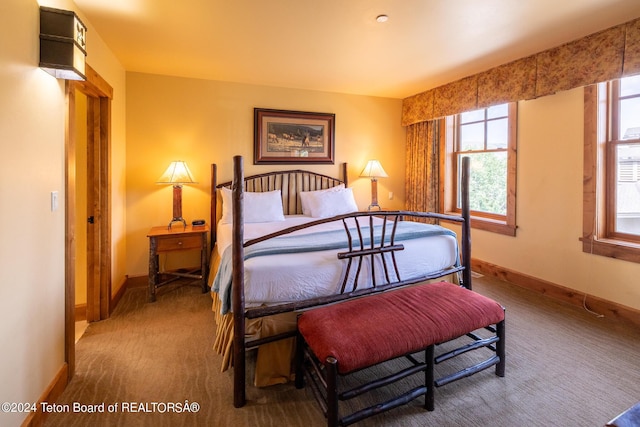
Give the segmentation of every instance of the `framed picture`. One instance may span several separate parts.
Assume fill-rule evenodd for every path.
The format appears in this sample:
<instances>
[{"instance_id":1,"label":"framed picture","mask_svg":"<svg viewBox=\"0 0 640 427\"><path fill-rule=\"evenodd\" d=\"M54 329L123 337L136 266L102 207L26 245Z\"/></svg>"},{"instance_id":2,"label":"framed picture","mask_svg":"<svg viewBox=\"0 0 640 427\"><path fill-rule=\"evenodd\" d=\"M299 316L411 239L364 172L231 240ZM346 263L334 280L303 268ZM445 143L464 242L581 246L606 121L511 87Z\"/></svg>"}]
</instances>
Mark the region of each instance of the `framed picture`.
<instances>
[{"instance_id":1,"label":"framed picture","mask_svg":"<svg viewBox=\"0 0 640 427\"><path fill-rule=\"evenodd\" d=\"M295 163L318 164L334 164L335 143L334 139L335 127L335 114L264 109L254 108L254 164L276 164Z\"/></svg>"}]
</instances>

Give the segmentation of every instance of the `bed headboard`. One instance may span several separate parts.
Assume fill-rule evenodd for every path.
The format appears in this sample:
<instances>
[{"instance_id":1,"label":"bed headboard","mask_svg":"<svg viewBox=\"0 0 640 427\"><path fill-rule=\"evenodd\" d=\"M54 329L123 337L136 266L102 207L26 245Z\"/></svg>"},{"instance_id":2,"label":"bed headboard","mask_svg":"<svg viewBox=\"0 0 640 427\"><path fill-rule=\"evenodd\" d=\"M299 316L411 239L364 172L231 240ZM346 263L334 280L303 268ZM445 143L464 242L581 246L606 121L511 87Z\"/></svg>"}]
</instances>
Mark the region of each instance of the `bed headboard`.
<instances>
[{"instance_id":1,"label":"bed headboard","mask_svg":"<svg viewBox=\"0 0 640 427\"><path fill-rule=\"evenodd\" d=\"M326 189L342 184L348 187L347 172L347 163L341 163L341 178L336 178L310 171L297 169L291 170L274 171L261 174L244 177L244 191L251 192L261 192L277 190L281 189L284 215L302 214L302 209L299 192ZM217 183L217 164L211 164L211 225L212 235L211 244L215 244L215 230L220 211L221 201L216 190L223 187L231 188L232 181L225 182L220 184Z\"/></svg>"}]
</instances>

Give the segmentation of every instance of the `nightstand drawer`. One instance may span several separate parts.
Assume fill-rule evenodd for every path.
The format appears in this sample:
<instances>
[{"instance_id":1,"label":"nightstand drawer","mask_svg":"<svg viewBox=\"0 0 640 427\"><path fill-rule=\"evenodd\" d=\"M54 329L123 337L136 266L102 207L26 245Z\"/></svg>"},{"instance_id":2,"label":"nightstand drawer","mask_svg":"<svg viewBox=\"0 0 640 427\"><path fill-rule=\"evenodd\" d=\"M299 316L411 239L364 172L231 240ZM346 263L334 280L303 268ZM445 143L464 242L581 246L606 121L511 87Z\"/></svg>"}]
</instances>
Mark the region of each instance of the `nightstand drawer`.
<instances>
[{"instance_id":1,"label":"nightstand drawer","mask_svg":"<svg viewBox=\"0 0 640 427\"><path fill-rule=\"evenodd\" d=\"M180 250L191 249L200 249L202 246L202 237L198 235L193 235L191 236L185 235L183 236L161 237L157 237L157 252L163 252Z\"/></svg>"}]
</instances>

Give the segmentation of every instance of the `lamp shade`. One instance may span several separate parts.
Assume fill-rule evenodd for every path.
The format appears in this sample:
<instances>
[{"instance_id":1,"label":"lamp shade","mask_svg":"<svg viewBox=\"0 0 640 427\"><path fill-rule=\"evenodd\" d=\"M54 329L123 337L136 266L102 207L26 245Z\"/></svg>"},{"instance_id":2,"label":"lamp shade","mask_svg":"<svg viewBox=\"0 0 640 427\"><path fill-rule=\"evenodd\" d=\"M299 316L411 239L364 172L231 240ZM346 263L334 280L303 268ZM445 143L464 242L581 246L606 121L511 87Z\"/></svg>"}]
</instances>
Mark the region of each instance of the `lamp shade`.
<instances>
[{"instance_id":1,"label":"lamp shade","mask_svg":"<svg viewBox=\"0 0 640 427\"><path fill-rule=\"evenodd\" d=\"M382 166L378 160L369 160L367 164L363 170L360 175L361 177L380 178L384 178L388 177Z\"/></svg>"},{"instance_id":2,"label":"lamp shade","mask_svg":"<svg viewBox=\"0 0 640 427\"><path fill-rule=\"evenodd\" d=\"M190 184L198 183L194 180L193 176L187 166L186 162L182 161L173 161L169 166L162 176L158 179L157 184L173 184L175 185Z\"/></svg>"}]
</instances>

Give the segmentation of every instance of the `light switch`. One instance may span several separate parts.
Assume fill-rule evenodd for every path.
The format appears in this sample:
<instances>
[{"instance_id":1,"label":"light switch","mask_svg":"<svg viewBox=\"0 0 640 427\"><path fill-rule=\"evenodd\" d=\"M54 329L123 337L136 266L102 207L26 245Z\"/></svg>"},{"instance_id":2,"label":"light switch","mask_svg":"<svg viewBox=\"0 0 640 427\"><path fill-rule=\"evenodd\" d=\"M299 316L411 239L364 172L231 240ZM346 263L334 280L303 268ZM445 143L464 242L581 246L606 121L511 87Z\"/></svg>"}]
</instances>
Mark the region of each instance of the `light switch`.
<instances>
[{"instance_id":1,"label":"light switch","mask_svg":"<svg viewBox=\"0 0 640 427\"><path fill-rule=\"evenodd\" d=\"M51 210L52 212L57 210L59 206L58 191L52 191L51 194Z\"/></svg>"}]
</instances>

